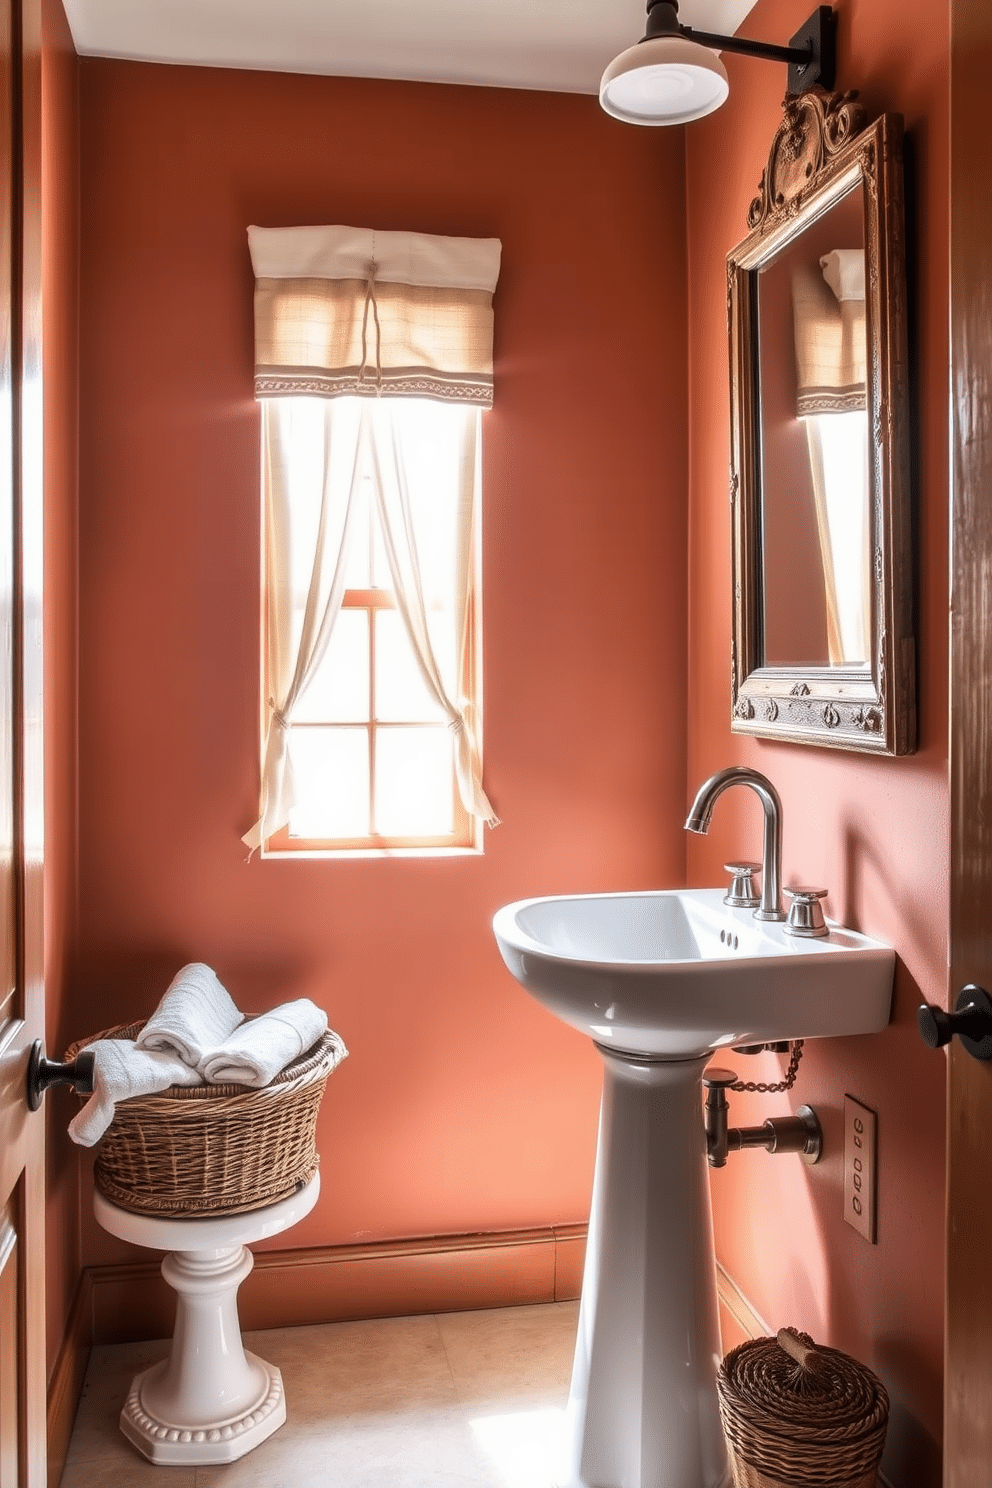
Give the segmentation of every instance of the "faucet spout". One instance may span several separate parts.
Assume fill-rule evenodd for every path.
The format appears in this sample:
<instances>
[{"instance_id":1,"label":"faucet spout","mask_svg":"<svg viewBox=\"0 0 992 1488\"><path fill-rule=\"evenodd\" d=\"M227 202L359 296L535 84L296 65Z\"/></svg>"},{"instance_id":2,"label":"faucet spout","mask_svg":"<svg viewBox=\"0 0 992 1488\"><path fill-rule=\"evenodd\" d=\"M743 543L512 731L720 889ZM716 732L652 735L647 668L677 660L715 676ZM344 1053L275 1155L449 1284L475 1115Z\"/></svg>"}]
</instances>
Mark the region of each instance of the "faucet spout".
<instances>
[{"instance_id":1,"label":"faucet spout","mask_svg":"<svg viewBox=\"0 0 992 1488\"><path fill-rule=\"evenodd\" d=\"M761 898L759 908L753 912L758 920L783 921L787 918L782 908L780 895L782 842L782 806L777 792L766 776L746 766L732 766L714 774L698 790L685 823L685 830L700 834L708 833L716 800L728 787L739 784L749 786L761 799L764 815Z\"/></svg>"}]
</instances>

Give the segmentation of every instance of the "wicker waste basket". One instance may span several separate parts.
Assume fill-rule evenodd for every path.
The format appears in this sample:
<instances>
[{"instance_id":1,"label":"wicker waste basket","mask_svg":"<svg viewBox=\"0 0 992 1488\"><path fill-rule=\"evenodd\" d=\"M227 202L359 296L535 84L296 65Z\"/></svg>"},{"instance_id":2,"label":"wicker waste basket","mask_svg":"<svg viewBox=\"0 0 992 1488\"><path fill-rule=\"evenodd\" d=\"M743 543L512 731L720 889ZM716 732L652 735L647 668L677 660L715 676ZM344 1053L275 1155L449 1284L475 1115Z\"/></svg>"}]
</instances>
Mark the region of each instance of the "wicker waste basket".
<instances>
[{"instance_id":1,"label":"wicker waste basket","mask_svg":"<svg viewBox=\"0 0 992 1488\"><path fill-rule=\"evenodd\" d=\"M340 1037L329 1029L318 1042L284 1069L270 1085L258 1089L232 1084L173 1087L159 1094L134 1098L117 1104L112 1123L98 1145L94 1173L95 1185L110 1202L128 1211L158 1217L208 1218L248 1212L284 1200L310 1181L319 1165L315 1142L316 1117L327 1079L346 1052ZM65 1055L67 1062L96 1039L114 1038L134 1040L144 1023L137 1022L94 1035L73 1045Z\"/></svg>"},{"instance_id":2,"label":"wicker waste basket","mask_svg":"<svg viewBox=\"0 0 992 1488\"><path fill-rule=\"evenodd\" d=\"M744 1343L727 1354L718 1373L719 1405L737 1488L875 1488L886 1433L889 1405L886 1389L871 1370L839 1351L815 1345L808 1335L784 1328L774 1337Z\"/></svg>"}]
</instances>

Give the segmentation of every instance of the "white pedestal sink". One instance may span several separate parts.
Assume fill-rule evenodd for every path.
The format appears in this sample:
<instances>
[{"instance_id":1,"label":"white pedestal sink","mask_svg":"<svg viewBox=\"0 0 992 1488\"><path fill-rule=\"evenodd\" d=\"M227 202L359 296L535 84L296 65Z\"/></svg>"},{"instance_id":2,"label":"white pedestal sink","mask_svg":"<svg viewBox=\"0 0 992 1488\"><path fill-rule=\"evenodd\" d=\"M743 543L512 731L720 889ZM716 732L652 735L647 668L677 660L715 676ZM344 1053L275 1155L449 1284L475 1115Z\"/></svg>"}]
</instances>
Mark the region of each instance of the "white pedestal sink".
<instances>
[{"instance_id":1,"label":"white pedestal sink","mask_svg":"<svg viewBox=\"0 0 992 1488\"><path fill-rule=\"evenodd\" d=\"M722 1488L730 1482L714 1380L720 1359L712 1230L700 1085L702 1070L715 1051L728 1045L875 1032L888 1023L894 964L892 949L835 925L825 940L796 940L779 924L757 922L750 911L725 907L720 889L531 899L506 906L495 915L493 929L505 963L521 985L560 1018L594 1038L605 1063L604 1087L577 1344L569 1399L567 1457L560 1488Z\"/></svg>"}]
</instances>

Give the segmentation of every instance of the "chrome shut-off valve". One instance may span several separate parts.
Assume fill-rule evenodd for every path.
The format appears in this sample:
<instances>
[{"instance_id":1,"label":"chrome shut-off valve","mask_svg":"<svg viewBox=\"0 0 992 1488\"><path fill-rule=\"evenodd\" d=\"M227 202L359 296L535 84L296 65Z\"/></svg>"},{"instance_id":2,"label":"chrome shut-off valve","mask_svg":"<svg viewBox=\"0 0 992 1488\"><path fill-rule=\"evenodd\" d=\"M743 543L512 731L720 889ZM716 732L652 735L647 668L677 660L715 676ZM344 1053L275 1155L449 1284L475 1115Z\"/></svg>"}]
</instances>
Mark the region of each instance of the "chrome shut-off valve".
<instances>
[{"instance_id":1,"label":"chrome shut-off valve","mask_svg":"<svg viewBox=\"0 0 992 1488\"><path fill-rule=\"evenodd\" d=\"M772 1154L798 1153L807 1165L816 1165L822 1154L822 1130L816 1112L810 1106L800 1106L793 1117L767 1118L759 1127L729 1128L729 1105L726 1092L739 1084L736 1074L726 1069L711 1066L704 1071L702 1082L706 1090L704 1113L708 1164L712 1167L725 1167L729 1152L761 1147Z\"/></svg>"}]
</instances>

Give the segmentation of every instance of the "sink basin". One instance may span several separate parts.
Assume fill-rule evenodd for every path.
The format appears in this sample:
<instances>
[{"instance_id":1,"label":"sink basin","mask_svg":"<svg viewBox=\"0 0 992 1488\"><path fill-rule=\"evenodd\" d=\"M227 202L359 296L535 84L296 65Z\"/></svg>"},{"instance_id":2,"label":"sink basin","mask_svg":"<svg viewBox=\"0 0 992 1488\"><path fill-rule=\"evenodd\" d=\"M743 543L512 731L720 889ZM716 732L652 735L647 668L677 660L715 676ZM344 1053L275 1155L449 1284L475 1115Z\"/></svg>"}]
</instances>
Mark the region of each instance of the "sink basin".
<instances>
[{"instance_id":1,"label":"sink basin","mask_svg":"<svg viewBox=\"0 0 992 1488\"><path fill-rule=\"evenodd\" d=\"M829 937L803 940L786 934L784 924L757 921L750 910L725 906L722 888L535 898L509 904L496 913L492 926L504 961L518 982L550 1011L606 1048L661 1059L692 1059L726 1046L877 1032L889 1022L895 953L887 946L829 922Z\"/></svg>"}]
</instances>

